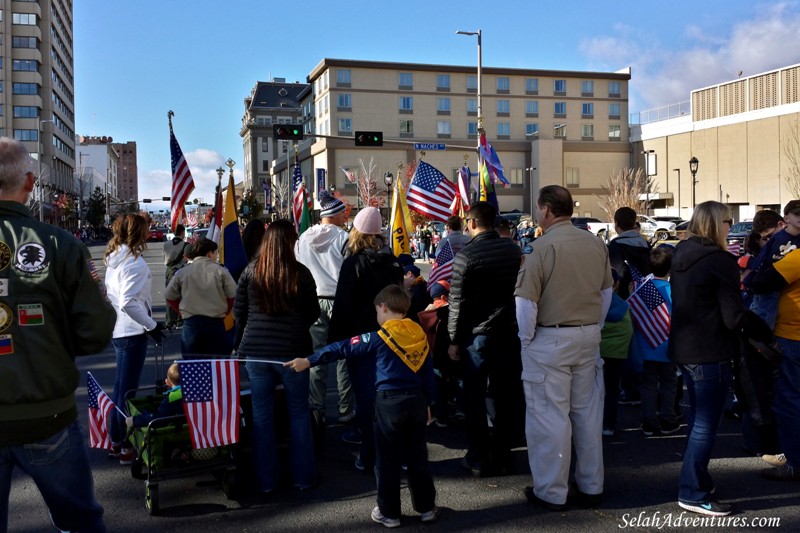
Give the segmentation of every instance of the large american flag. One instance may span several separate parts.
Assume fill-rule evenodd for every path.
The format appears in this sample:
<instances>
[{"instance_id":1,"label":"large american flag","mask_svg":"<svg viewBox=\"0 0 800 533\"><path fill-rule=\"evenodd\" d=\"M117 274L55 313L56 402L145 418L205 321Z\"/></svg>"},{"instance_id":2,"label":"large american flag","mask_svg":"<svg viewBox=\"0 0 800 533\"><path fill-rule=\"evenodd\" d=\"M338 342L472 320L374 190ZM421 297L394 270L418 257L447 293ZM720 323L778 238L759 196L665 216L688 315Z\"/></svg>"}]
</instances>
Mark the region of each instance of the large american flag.
<instances>
[{"instance_id":1,"label":"large american flag","mask_svg":"<svg viewBox=\"0 0 800 533\"><path fill-rule=\"evenodd\" d=\"M193 448L200 449L221 446L237 442L239 438L239 369L237 360L214 360L212 361L179 361L185 412L188 420Z\"/></svg>"},{"instance_id":2,"label":"large american flag","mask_svg":"<svg viewBox=\"0 0 800 533\"><path fill-rule=\"evenodd\" d=\"M114 413L111 412L115 409L115 405L99 385L91 373L87 372L88 406L88 412L90 436L90 448L111 449L112 445L110 437L107 430L109 417Z\"/></svg>"},{"instance_id":3,"label":"large american flag","mask_svg":"<svg viewBox=\"0 0 800 533\"><path fill-rule=\"evenodd\" d=\"M180 221L181 216L185 213L184 206L195 187L191 173L186 160L174 134L170 122L170 144L172 176L173 178L171 196L171 228L174 232L177 225Z\"/></svg>"},{"instance_id":4,"label":"large american flag","mask_svg":"<svg viewBox=\"0 0 800 533\"><path fill-rule=\"evenodd\" d=\"M656 348L668 339L670 329L671 319L668 305L652 280L652 274L645 277L631 264L627 263L633 281L636 285L635 291L627 300L630 306L632 318L635 325L645 338L651 347Z\"/></svg>"},{"instance_id":5,"label":"large american flag","mask_svg":"<svg viewBox=\"0 0 800 533\"><path fill-rule=\"evenodd\" d=\"M293 218L296 229L299 233L305 193L305 187L299 163L296 160L293 171L293 189L294 193L293 200Z\"/></svg>"},{"instance_id":6,"label":"large american flag","mask_svg":"<svg viewBox=\"0 0 800 533\"><path fill-rule=\"evenodd\" d=\"M431 289L436 282L440 280L450 281L452 274L454 258L453 250L449 239L445 239L445 241L436 257L432 268L430 272L428 283L428 288Z\"/></svg>"},{"instance_id":7,"label":"large american flag","mask_svg":"<svg viewBox=\"0 0 800 533\"><path fill-rule=\"evenodd\" d=\"M444 221L451 215L451 205L456 193L456 186L434 167L420 160L413 177L407 195L407 204L409 208L435 220Z\"/></svg>"}]
</instances>

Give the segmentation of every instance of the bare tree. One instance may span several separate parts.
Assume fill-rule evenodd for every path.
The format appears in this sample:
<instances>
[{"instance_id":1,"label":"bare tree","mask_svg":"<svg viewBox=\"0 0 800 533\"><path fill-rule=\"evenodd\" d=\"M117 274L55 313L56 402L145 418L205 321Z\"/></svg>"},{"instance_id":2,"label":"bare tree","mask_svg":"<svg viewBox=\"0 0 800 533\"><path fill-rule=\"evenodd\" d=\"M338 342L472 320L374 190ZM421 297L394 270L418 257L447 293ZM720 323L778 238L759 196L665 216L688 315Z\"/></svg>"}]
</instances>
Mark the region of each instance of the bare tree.
<instances>
[{"instance_id":1,"label":"bare tree","mask_svg":"<svg viewBox=\"0 0 800 533\"><path fill-rule=\"evenodd\" d=\"M796 115L793 123L789 124L789 131L783 146L783 151L788 163L784 174L784 178L788 189L793 199L800 199L800 116Z\"/></svg>"},{"instance_id":2,"label":"bare tree","mask_svg":"<svg viewBox=\"0 0 800 533\"><path fill-rule=\"evenodd\" d=\"M627 167L618 171L608 177L607 187L601 186L606 194L596 195L599 200L599 206L606 214L608 220L613 220L613 216L617 209L624 207L629 207L640 213L645 212L647 202L639 199L644 195L657 193L657 187L653 182L651 178L644 175L643 169L639 168L633 169Z\"/></svg>"}]
</instances>

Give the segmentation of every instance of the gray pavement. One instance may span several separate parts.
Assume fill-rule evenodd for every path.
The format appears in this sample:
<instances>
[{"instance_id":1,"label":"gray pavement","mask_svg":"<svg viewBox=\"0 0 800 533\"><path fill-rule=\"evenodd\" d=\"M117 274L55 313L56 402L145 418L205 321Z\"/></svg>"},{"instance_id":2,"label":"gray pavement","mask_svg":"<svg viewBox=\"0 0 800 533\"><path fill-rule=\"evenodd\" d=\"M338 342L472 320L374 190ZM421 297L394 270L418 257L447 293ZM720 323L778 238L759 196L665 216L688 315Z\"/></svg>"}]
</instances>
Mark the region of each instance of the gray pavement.
<instances>
[{"instance_id":1,"label":"gray pavement","mask_svg":"<svg viewBox=\"0 0 800 533\"><path fill-rule=\"evenodd\" d=\"M678 478L686 432L668 437L645 437L638 429L638 407L620 406L620 428L616 437L605 437L606 486L603 504L593 511L574 508L565 513L552 513L527 504L521 490L531 483L525 448L516 450L517 475L479 479L467 475L458 464L465 451L463 427L429 428L429 454L438 494L437 503L444 510L437 525L422 526L411 508L408 490L403 490L403 528L409 530L476 531L616 531L629 528L637 531L692 530L699 524L677 527L679 516L692 521L697 515L685 513L676 505ZM228 500L211 474L160 483L161 515L151 518L144 506L144 482L131 477L129 469L109 460L102 450L90 450L97 496L106 509L107 529L112 532L168 531L173 532L260 531L378 531L382 527L369 521L369 512L375 504L374 478L353 469L356 447L341 442L342 425L333 422L326 433L325 451L318 461L321 482L317 488L303 492L288 489L267 499L248 497L238 501ZM718 497L734 506L737 523L717 528L721 531L764 531L768 527L751 525L758 519L779 519L781 531L800 531L800 483L779 483L763 480L758 471L767 465L744 450L737 420L723 419L710 469L718 487ZM9 532L52 532L45 506L31 480L18 472L11 488ZM81 421L86 430L85 371L90 370L109 393L114 377L114 352L110 346L103 353L78 359L83 386L77 391ZM154 301L157 318L163 316L163 290L164 268L160 258L161 244L150 244L146 258L153 272ZM174 360L180 352L179 334L173 334L166 343L166 361ZM154 348L142 376L142 384L152 384L156 379ZM102 246L92 246L92 252L102 277ZM334 393L330 393L328 420L336 420ZM427 272L429 265L418 263Z\"/></svg>"}]
</instances>

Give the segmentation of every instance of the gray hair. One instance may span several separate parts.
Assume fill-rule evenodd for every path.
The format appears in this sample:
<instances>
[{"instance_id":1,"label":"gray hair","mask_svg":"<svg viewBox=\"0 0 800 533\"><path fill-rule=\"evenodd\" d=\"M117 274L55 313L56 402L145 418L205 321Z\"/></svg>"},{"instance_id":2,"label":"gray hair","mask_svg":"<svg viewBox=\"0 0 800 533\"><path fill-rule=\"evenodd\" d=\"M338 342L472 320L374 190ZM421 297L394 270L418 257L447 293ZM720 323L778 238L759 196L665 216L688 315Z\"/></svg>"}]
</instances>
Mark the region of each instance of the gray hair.
<instances>
[{"instance_id":1,"label":"gray hair","mask_svg":"<svg viewBox=\"0 0 800 533\"><path fill-rule=\"evenodd\" d=\"M22 188L26 176L29 172L33 172L33 160L30 155L27 148L20 142L14 139L7 137L0 137L0 193L5 195L17 193Z\"/></svg>"}]
</instances>

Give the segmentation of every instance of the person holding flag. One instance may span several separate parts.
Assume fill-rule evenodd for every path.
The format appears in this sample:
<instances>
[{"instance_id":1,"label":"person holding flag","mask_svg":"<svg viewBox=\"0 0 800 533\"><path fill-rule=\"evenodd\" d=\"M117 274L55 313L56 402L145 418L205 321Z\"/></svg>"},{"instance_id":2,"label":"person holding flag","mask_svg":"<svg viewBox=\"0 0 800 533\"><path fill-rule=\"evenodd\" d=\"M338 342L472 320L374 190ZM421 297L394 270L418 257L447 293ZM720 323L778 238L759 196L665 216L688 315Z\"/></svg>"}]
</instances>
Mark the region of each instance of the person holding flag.
<instances>
[{"instance_id":1,"label":"person holding flag","mask_svg":"<svg viewBox=\"0 0 800 533\"><path fill-rule=\"evenodd\" d=\"M74 357L98 353L109 345L117 314L102 292L90 253L81 242L66 231L36 220L26 206L35 185L35 163L23 143L3 136L0 140L0 265L4 271L0 292L0 312L6 318L0 336L0 356L3 368L0 402L0 488L0 531L7 531L9 512L8 498L13 470L16 466L30 476L42 495L56 529L92 533L105 531L102 507L96 499L87 449L77 414L75 391L80 383ZM20 254L33 260L24 264L14 259Z\"/></svg>"}]
</instances>

